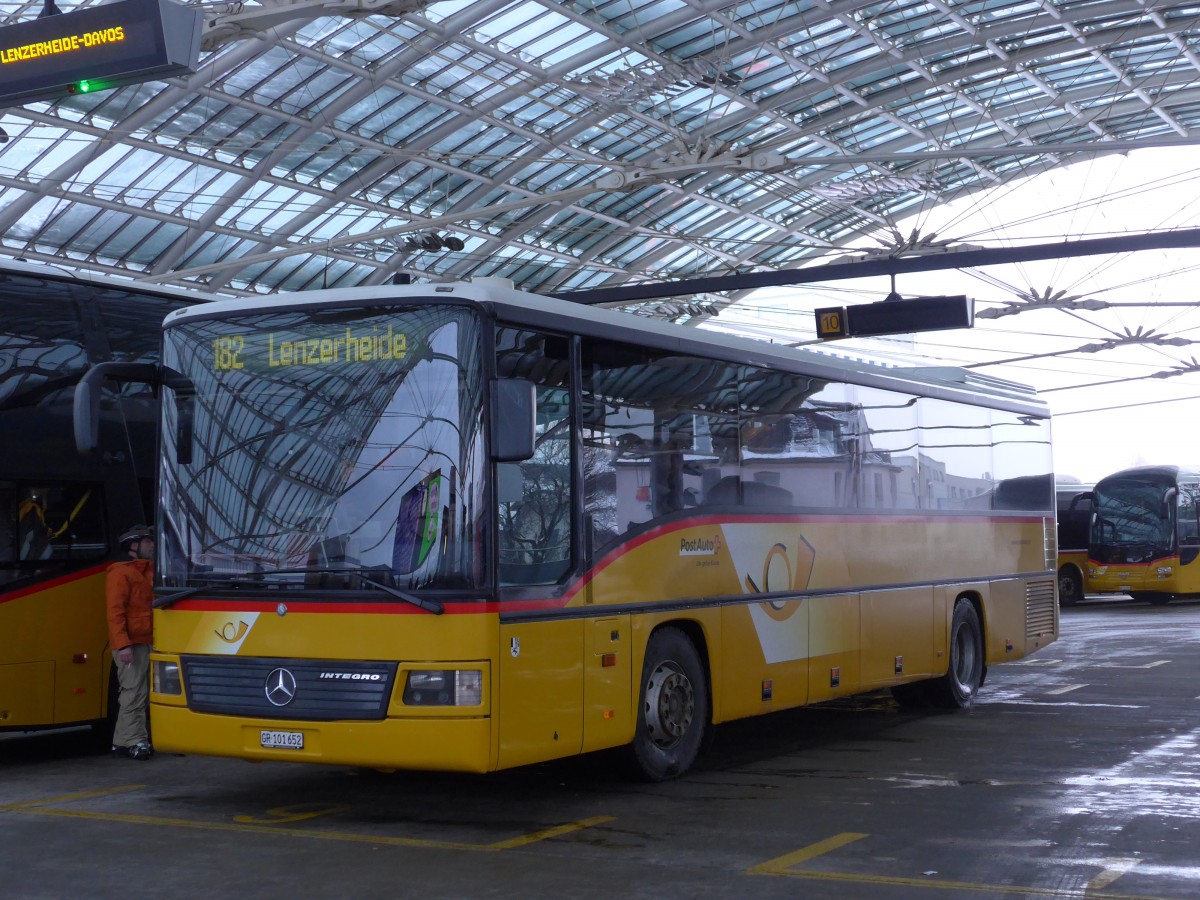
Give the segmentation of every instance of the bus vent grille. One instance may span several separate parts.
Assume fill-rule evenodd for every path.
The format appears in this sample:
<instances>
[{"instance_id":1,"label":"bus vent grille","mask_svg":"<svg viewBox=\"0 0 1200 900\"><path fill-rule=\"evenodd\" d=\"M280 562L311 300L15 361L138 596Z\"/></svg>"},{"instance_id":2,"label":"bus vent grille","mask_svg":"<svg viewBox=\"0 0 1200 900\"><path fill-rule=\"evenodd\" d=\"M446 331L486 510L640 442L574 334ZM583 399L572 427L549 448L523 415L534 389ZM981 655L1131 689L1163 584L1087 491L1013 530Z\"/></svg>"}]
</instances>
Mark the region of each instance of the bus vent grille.
<instances>
[{"instance_id":1,"label":"bus vent grille","mask_svg":"<svg viewBox=\"0 0 1200 900\"><path fill-rule=\"evenodd\" d=\"M181 661L183 678L189 708L195 711L228 715L303 720L375 720L384 718L398 667L397 663L374 662L184 656Z\"/></svg>"},{"instance_id":2,"label":"bus vent grille","mask_svg":"<svg viewBox=\"0 0 1200 900\"><path fill-rule=\"evenodd\" d=\"M1055 633L1055 586L1053 580L1029 582L1026 588L1026 638L1031 639Z\"/></svg>"}]
</instances>

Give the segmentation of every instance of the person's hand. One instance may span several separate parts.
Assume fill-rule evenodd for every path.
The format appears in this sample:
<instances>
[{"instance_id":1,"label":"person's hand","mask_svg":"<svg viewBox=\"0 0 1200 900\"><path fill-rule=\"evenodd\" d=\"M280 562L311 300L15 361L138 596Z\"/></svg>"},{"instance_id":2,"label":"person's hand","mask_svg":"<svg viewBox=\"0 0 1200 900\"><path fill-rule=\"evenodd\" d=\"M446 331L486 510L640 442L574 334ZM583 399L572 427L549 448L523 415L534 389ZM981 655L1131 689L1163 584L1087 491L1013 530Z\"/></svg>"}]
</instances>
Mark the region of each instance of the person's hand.
<instances>
[{"instance_id":1,"label":"person's hand","mask_svg":"<svg viewBox=\"0 0 1200 900\"><path fill-rule=\"evenodd\" d=\"M133 655L131 647L126 647L119 650L117 655L122 665L128 666L132 663Z\"/></svg>"}]
</instances>

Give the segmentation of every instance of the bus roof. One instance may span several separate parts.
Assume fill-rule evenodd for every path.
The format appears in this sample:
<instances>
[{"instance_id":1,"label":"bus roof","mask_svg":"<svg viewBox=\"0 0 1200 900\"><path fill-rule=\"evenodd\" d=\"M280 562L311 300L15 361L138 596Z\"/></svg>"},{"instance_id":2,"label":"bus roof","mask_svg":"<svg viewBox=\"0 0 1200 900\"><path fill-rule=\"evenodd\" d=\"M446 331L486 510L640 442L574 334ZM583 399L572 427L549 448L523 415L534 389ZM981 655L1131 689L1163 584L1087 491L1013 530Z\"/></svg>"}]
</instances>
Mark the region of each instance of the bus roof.
<instances>
[{"instance_id":1,"label":"bus roof","mask_svg":"<svg viewBox=\"0 0 1200 900\"><path fill-rule=\"evenodd\" d=\"M24 276L54 281L93 286L98 289L117 289L197 303L206 303L223 299L217 295L194 289L155 284L148 284L126 276L85 269L74 269L58 264L50 264L17 259L0 260L0 277L7 275Z\"/></svg>"},{"instance_id":2,"label":"bus roof","mask_svg":"<svg viewBox=\"0 0 1200 900\"><path fill-rule=\"evenodd\" d=\"M1096 483L1099 488L1110 481L1136 479L1159 481L1177 481L1183 479L1200 479L1200 466L1192 465L1184 465L1164 464L1133 467L1125 469L1109 474Z\"/></svg>"},{"instance_id":3,"label":"bus roof","mask_svg":"<svg viewBox=\"0 0 1200 900\"><path fill-rule=\"evenodd\" d=\"M334 308L340 306L373 306L402 302L458 301L478 305L507 323L534 328L586 334L604 339L633 341L658 350L696 355L749 365L760 365L800 372L816 377L955 400L1041 418L1050 417L1048 408L1031 387L952 367L885 367L788 346L669 323L627 313L519 291L494 279L477 282L395 286L390 285L302 292L224 300L171 312L164 324L168 328L194 318L222 318L232 315L307 308Z\"/></svg>"}]
</instances>

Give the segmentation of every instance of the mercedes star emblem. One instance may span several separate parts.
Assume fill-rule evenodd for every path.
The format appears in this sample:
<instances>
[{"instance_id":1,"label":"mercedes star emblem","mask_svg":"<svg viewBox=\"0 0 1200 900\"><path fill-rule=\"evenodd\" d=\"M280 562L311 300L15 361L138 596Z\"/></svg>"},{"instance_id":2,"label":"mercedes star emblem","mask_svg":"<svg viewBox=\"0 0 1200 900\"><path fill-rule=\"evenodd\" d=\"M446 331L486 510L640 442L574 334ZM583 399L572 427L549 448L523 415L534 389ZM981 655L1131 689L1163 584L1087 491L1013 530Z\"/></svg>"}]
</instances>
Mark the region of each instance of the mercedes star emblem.
<instances>
[{"instance_id":1,"label":"mercedes star emblem","mask_svg":"<svg viewBox=\"0 0 1200 900\"><path fill-rule=\"evenodd\" d=\"M270 703L277 707L283 707L290 703L295 697L297 685L295 677L287 668L275 668L267 677L264 687L266 697Z\"/></svg>"}]
</instances>

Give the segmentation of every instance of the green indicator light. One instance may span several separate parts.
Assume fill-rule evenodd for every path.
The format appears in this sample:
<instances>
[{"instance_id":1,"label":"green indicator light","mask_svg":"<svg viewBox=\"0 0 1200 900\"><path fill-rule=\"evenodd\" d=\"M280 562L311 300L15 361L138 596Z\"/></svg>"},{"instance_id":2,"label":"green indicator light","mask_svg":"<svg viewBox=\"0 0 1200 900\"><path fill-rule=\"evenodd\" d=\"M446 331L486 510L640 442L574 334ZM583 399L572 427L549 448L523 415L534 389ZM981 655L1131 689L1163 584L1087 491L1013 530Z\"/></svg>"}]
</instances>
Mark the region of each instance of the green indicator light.
<instances>
[{"instance_id":1,"label":"green indicator light","mask_svg":"<svg viewBox=\"0 0 1200 900\"><path fill-rule=\"evenodd\" d=\"M78 82L77 89L79 93L88 93L91 89L91 82L87 80L83 80Z\"/></svg>"}]
</instances>

